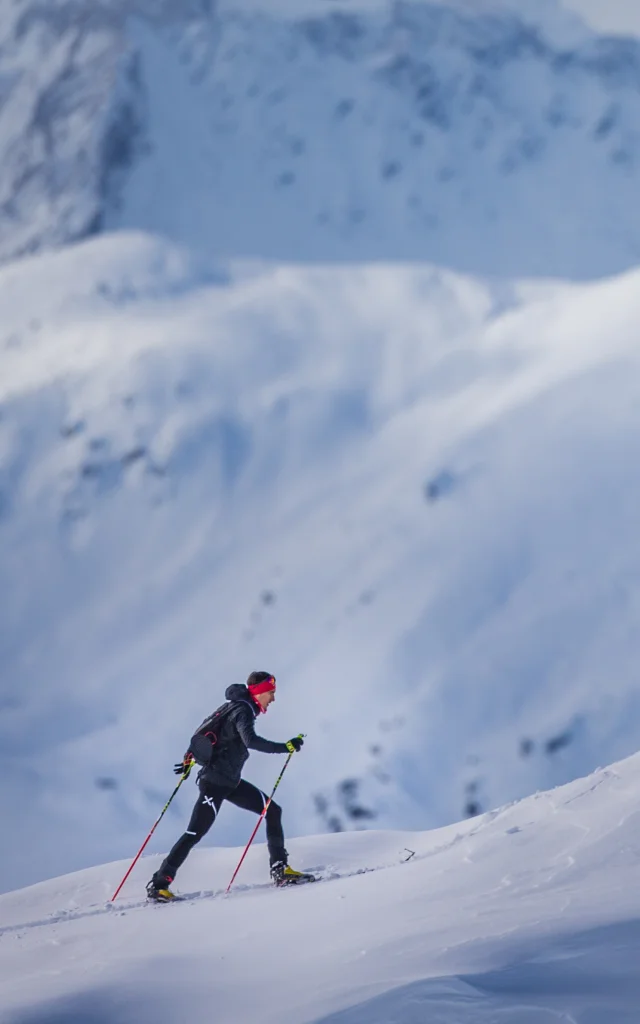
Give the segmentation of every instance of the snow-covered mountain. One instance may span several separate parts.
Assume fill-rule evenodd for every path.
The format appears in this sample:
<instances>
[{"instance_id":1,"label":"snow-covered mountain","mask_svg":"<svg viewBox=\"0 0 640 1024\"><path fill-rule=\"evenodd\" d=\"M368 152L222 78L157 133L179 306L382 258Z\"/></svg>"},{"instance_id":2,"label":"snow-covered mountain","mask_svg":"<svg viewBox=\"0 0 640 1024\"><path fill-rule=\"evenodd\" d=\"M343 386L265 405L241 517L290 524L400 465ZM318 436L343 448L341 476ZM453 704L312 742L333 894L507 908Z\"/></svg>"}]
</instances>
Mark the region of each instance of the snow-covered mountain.
<instances>
[{"instance_id":1,"label":"snow-covered mountain","mask_svg":"<svg viewBox=\"0 0 640 1024\"><path fill-rule=\"evenodd\" d=\"M640 318L638 137L640 49L633 41L599 39L548 3L525 9L514 0L481 3L305 5L121 0L34 3L18 0L0 21L0 190L0 718L0 888L16 885L133 852L173 786L172 767L196 723L219 703L226 686L263 667L279 676L278 702L261 725L267 736L309 733L285 807L287 832L438 825L568 779L637 750L640 726L636 678L640 564L635 550L640 494L633 472L640 436L637 324ZM238 843L247 835L244 816L224 810L213 840ZM255 757L249 775L267 788L275 775L274 759ZM624 270L597 284L550 282L553 272L577 279ZM168 822L181 828L193 793L184 790Z\"/></svg>"},{"instance_id":2,"label":"snow-covered mountain","mask_svg":"<svg viewBox=\"0 0 640 1024\"><path fill-rule=\"evenodd\" d=\"M640 444L639 358L640 280L637 271L598 285L482 283L427 266L229 266L225 275L162 242L144 236L115 235L6 267L0 274L2 513L2 821L3 881L28 881L134 850L173 786L171 768L203 714L217 706L227 685L264 666L280 678L279 700L261 725L273 737L309 733L285 807L288 833L366 826L422 827L443 823L574 776L636 749L640 724L636 686L640 492L632 470ZM216 841L242 841L247 816L227 811L216 826ZM253 756L248 775L267 788L277 771L273 757ZM172 828L181 828L195 791L181 793Z\"/></svg>"},{"instance_id":3,"label":"snow-covered mountain","mask_svg":"<svg viewBox=\"0 0 640 1024\"><path fill-rule=\"evenodd\" d=\"M269 886L264 846L252 848L229 898L223 895L240 850L196 851L182 870L183 887L194 899L168 907L144 906L141 887L158 858L143 861L116 904L106 904L126 865L114 862L0 897L0 991L4 1024L131 1024L213 1019L220 1023L275 1024L285 1019L295 1024L419 1024L553 1024L636 1024L640 994L637 965L640 952L640 899L637 886L639 765L637 757L555 791L435 833L381 832L301 838L291 848L297 863L321 872L323 880L295 891L278 891Z\"/></svg>"},{"instance_id":4,"label":"snow-covered mountain","mask_svg":"<svg viewBox=\"0 0 640 1024\"><path fill-rule=\"evenodd\" d=\"M594 36L550 3L354 3L328 9L324 3L276 4L117 0L17 0L2 20L0 47L0 257L5 258L85 237L107 227L142 228L223 256L297 260L426 260L467 272L583 278L622 271L640 261L640 42Z\"/></svg>"}]
</instances>

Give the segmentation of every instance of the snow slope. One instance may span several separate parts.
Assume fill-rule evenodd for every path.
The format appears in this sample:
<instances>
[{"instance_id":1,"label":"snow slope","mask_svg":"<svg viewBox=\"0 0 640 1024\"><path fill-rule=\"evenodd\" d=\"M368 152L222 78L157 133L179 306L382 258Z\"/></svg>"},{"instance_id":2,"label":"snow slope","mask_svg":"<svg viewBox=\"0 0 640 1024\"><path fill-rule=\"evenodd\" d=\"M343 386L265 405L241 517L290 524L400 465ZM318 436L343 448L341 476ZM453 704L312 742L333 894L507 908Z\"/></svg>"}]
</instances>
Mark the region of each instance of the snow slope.
<instances>
[{"instance_id":1,"label":"snow slope","mask_svg":"<svg viewBox=\"0 0 640 1024\"><path fill-rule=\"evenodd\" d=\"M236 889L226 898L223 894L239 850L197 851L182 869L182 890L194 893L192 901L167 907L144 906L140 897L142 885L158 858L142 863L118 904L105 905L125 865L116 863L66 876L0 897L0 996L5 1024L130 1024L147 1019L159 1024L205 1019L252 1024L319 1022L326 1024L499 1024L635 1024L640 993L637 965L640 948L640 898L637 887L639 757L475 820L430 833L373 832L299 839L294 845L296 863L320 871L326 879L298 890L278 891L268 886L265 848L252 848Z\"/></svg>"},{"instance_id":2,"label":"snow slope","mask_svg":"<svg viewBox=\"0 0 640 1024\"><path fill-rule=\"evenodd\" d=\"M234 264L216 268L149 236L122 234L5 267L0 274L0 453L0 637L1 882L6 888L127 854L136 848L174 784L171 768L203 714L217 706L227 685L264 666L280 678L279 700L260 726L272 738L309 733L285 807L288 834L344 828L436 826L568 779L637 750L640 724L636 679L640 565L636 541L640 494L633 471L640 440L637 326L640 316L638 272L595 285L483 283L427 266L308 267ZM215 842L240 842L247 828L242 815L229 813L216 828ZM253 757L248 776L268 788L277 770L273 758ZM183 828L194 789L172 808L173 829Z\"/></svg>"},{"instance_id":3,"label":"snow slope","mask_svg":"<svg viewBox=\"0 0 640 1024\"><path fill-rule=\"evenodd\" d=\"M269 5L130 0L52 0L46 5L20 0L10 8L0 31L0 257L6 259L115 227L159 232L180 243L223 256L291 261L426 260L467 272L588 278L624 271L640 261L640 94L640 43L595 36L553 2L409 3Z\"/></svg>"},{"instance_id":4,"label":"snow slope","mask_svg":"<svg viewBox=\"0 0 640 1024\"><path fill-rule=\"evenodd\" d=\"M249 669L268 667L281 680L280 700L263 725L270 736L310 733L286 810L289 831L438 825L580 774L637 750L640 716L635 680L639 564L636 551L639 493L632 467L638 447L638 344L640 223L638 196L640 48L635 41L598 38L550 2L358 3L338 6L162 0L17 0L0 18L0 257L5 261L95 235L92 241L4 266L0 274L0 652L1 888L126 855L163 804L191 729ZM230 813L215 841L240 842L245 823ZM550 283L550 273L579 279L625 270L625 274L591 285ZM275 774L271 759L253 759L250 775L267 788ZM185 819L189 795L172 812L176 829Z\"/></svg>"}]
</instances>

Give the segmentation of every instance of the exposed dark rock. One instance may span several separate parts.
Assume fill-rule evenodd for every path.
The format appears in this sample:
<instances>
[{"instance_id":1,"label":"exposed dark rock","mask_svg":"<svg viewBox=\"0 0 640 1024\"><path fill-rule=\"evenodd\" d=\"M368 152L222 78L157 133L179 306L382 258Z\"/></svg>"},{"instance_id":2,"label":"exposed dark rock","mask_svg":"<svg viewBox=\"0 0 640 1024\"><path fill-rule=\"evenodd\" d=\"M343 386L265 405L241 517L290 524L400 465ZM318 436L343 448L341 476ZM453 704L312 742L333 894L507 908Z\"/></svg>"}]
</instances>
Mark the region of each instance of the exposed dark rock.
<instances>
[{"instance_id":1,"label":"exposed dark rock","mask_svg":"<svg viewBox=\"0 0 640 1024\"><path fill-rule=\"evenodd\" d=\"M566 747L573 741L573 734L571 730L565 730L565 731L547 740L544 746L547 754L552 755Z\"/></svg>"},{"instance_id":2,"label":"exposed dark rock","mask_svg":"<svg viewBox=\"0 0 640 1024\"><path fill-rule=\"evenodd\" d=\"M142 82L139 55L131 57L121 74L121 84L114 97L104 133L100 153L101 174L98 189L104 214L105 208L118 208L127 176L136 162L146 150L147 101Z\"/></svg>"},{"instance_id":3,"label":"exposed dark rock","mask_svg":"<svg viewBox=\"0 0 640 1024\"><path fill-rule=\"evenodd\" d=\"M291 171L284 171L277 177L276 182L277 187L286 187L291 185L295 183L296 179L296 175Z\"/></svg>"},{"instance_id":4,"label":"exposed dark rock","mask_svg":"<svg viewBox=\"0 0 640 1024\"><path fill-rule=\"evenodd\" d=\"M77 420L63 425L60 429L60 434L65 439L69 439L75 437L84 432L85 428L85 422L82 420Z\"/></svg>"},{"instance_id":5,"label":"exposed dark rock","mask_svg":"<svg viewBox=\"0 0 640 1024\"><path fill-rule=\"evenodd\" d=\"M603 139L609 136L617 125L619 114L615 106L611 106L603 115L598 122L594 131L594 136L598 139Z\"/></svg>"},{"instance_id":6,"label":"exposed dark rock","mask_svg":"<svg viewBox=\"0 0 640 1024\"><path fill-rule=\"evenodd\" d=\"M118 783L116 779L112 777L96 777L95 782L96 788L105 791L115 791L118 787Z\"/></svg>"},{"instance_id":7,"label":"exposed dark rock","mask_svg":"<svg viewBox=\"0 0 640 1024\"><path fill-rule=\"evenodd\" d=\"M299 23L298 29L306 40L322 55L335 54L347 59L355 57L358 51L358 45L363 40L365 33L365 26L363 20L351 14L340 12L333 12L324 17L307 19Z\"/></svg>"},{"instance_id":8,"label":"exposed dark rock","mask_svg":"<svg viewBox=\"0 0 640 1024\"><path fill-rule=\"evenodd\" d=\"M448 470L442 470L428 481L425 485L424 490L424 496L429 503L433 503L446 496L452 492L455 486L456 479L452 472Z\"/></svg>"},{"instance_id":9,"label":"exposed dark rock","mask_svg":"<svg viewBox=\"0 0 640 1024\"><path fill-rule=\"evenodd\" d=\"M335 106L335 115L337 119L341 120L347 117L352 111L354 107L354 101L350 99L343 99Z\"/></svg>"},{"instance_id":10,"label":"exposed dark rock","mask_svg":"<svg viewBox=\"0 0 640 1024\"><path fill-rule=\"evenodd\" d=\"M130 466L146 457L148 453L146 448L143 446L139 446L132 449L123 455L121 459L122 464L125 468Z\"/></svg>"},{"instance_id":11,"label":"exposed dark rock","mask_svg":"<svg viewBox=\"0 0 640 1024\"><path fill-rule=\"evenodd\" d=\"M398 176L401 172L402 166L398 161L390 160L383 163L381 170L381 175L385 180L389 180Z\"/></svg>"},{"instance_id":12,"label":"exposed dark rock","mask_svg":"<svg viewBox=\"0 0 640 1024\"><path fill-rule=\"evenodd\" d=\"M345 814L347 818L355 821L370 820L376 817L376 812L371 809L366 807L360 802L359 797L360 781L353 778L342 780L338 787L338 794Z\"/></svg>"}]
</instances>

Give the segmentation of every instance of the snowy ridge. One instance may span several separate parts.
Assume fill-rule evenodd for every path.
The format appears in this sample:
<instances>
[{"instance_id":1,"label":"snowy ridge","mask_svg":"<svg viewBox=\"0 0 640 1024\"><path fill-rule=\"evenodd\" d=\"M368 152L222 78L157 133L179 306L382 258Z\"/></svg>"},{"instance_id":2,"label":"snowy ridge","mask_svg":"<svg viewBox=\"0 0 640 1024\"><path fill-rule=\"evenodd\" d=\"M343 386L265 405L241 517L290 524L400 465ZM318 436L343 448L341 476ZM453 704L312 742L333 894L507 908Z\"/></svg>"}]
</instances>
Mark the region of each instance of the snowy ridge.
<instances>
[{"instance_id":1,"label":"snowy ridge","mask_svg":"<svg viewBox=\"0 0 640 1024\"><path fill-rule=\"evenodd\" d=\"M20 0L0 42L0 161L4 169L0 207L0 259L58 245L113 227L144 229L222 256L286 260L427 260L468 272L585 278L622 271L640 261L640 217L637 200L640 165L640 43L593 36L555 5L399 3L365 10L339 7L321 14L304 7L294 19L273 12L167 2L151 16L153 6L141 0L68 3L60 0L46 8Z\"/></svg>"},{"instance_id":2,"label":"snowy ridge","mask_svg":"<svg viewBox=\"0 0 640 1024\"><path fill-rule=\"evenodd\" d=\"M148 858L137 867L120 904L104 905L126 865L122 862L79 872L0 897L1 997L7 1024L26 1024L93 1019L102 1024L132 1024L146 1014L159 1024L197 1018L215 1006L216 1021L267 1024L281 1020L338 1024L383 1024L427 1020L441 1024L548 1023L563 1020L578 1024L633 1024L640 995L636 966L640 945L640 904L635 881L637 872L639 760L638 756L555 791L541 794L474 820L429 833L372 832L298 839L290 845L296 864L330 873L333 878L293 891L277 891L266 884L266 852L260 845L251 850L237 888L229 897L222 896L239 850L194 851L181 872L182 889L213 889L217 895L164 908L132 904L158 858ZM245 983L249 959L252 984Z\"/></svg>"},{"instance_id":3,"label":"snowy ridge","mask_svg":"<svg viewBox=\"0 0 640 1024\"><path fill-rule=\"evenodd\" d=\"M224 272L150 237L122 234L7 267L1 275L0 592L10 596L2 615L2 796L4 883L14 885L125 854L138 843L172 788L171 767L201 716L220 702L225 686L263 665L279 675L279 699L261 726L268 737L309 734L286 805L289 834L323 829L438 825L572 777L637 749L637 529L640 495L627 463L640 443L636 325L640 316L638 272L592 286L545 283L487 284L426 266L321 267L230 265ZM215 842L241 842L245 817L229 810L216 826ZM274 779L274 759L254 756L248 776L267 789ZM182 827L195 792L190 787L170 813L174 828ZM27 772L20 755L26 735L34 741Z\"/></svg>"}]
</instances>

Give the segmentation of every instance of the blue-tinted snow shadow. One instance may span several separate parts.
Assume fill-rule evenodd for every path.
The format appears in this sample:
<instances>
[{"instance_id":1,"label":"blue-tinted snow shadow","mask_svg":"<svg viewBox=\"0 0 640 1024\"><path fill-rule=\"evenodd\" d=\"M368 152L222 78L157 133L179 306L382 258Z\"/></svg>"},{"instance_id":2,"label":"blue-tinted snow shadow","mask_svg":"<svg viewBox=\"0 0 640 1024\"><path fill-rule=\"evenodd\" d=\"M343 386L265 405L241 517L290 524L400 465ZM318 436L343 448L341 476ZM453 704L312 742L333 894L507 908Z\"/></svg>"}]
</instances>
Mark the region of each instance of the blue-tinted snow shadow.
<instances>
[{"instance_id":1,"label":"blue-tinted snow shadow","mask_svg":"<svg viewBox=\"0 0 640 1024\"><path fill-rule=\"evenodd\" d=\"M2 1017L2 1024L141 1024L148 1021L154 1024L181 1024L186 1019L193 1021L206 1018L203 1008L211 1004L211 978L212 966L210 960L177 956L170 959L163 957L144 961L130 970L94 987L33 1005Z\"/></svg>"},{"instance_id":2,"label":"blue-tinted snow shadow","mask_svg":"<svg viewBox=\"0 0 640 1024\"><path fill-rule=\"evenodd\" d=\"M527 949L513 945L513 961L500 968L479 973L422 980L384 992L377 997L315 1020L315 1024L559 1024L560 1020L578 1024L638 1024L640 1000L640 920L596 929L546 943L538 940ZM163 958L142 963L128 973L99 986L24 1009L2 1018L4 1024L137 1024L148 1020L156 1024L181 1024L185 1020L205 1020L214 1004L210 960L179 957L170 961ZM229 1024L236 1019L219 1005L214 1014L217 1024ZM490 954L489 941L480 948Z\"/></svg>"},{"instance_id":3,"label":"blue-tinted snow shadow","mask_svg":"<svg viewBox=\"0 0 640 1024\"><path fill-rule=\"evenodd\" d=\"M640 1018L640 973L637 966L640 958L640 921L635 920L570 936L533 951L524 959L520 955L510 965L482 973L418 981L392 990L342 1011L317 1019L314 1024L551 1024L563 1020L578 1024L636 1024Z\"/></svg>"},{"instance_id":4,"label":"blue-tinted snow shadow","mask_svg":"<svg viewBox=\"0 0 640 1024\"><path fill-rule=\"evenodd\" d=\"M116 993L106 988L99 988L43 1004L38 1007L21 1012L9 1018L9 1024L138 1024L142 1021L151 1020L156 1024L168 1024L172 1018L166 1017L166 1005L151 992L141 988L138 992L133 992L129 989L123 993Z\"/></svg>"}]
</instances>

